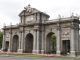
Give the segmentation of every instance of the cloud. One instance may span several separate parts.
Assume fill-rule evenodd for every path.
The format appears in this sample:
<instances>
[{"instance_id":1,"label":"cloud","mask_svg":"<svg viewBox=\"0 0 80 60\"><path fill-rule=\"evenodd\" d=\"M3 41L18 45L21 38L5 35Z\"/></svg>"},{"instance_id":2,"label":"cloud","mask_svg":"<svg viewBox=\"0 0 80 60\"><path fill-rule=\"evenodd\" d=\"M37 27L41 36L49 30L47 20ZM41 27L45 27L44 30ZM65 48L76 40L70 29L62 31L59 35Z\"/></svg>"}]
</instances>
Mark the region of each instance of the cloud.
<instances>
[{"instance_id":1,"label":"cloud","mask_svg":"<svg viewBox=\"0 0 80 60\"><path fill-rule=\"evenodd\" d=\"M24 7L30 3L32 7L36 8L41 11L48 13L51 17L50 19L55 18L57 18L58 14L61 14L63 16L70 16L71 12L74 12L76 15L76 12L79 16L80 14L80 0L0 0L0 26L1 28L4 23L7 25L11 24L9 23L12 22L12 24L15 24L19 22L19 19L18 14L22 11Z\"/></svg>"},{"instance_id":2,"label":"cloud","mask_svg":"<svg viewBox=\"0 0 80 60\"><path fill-rule=\"evenodd\" d=\"M2 28L4 23L7 25L8 25L12 22L14 24L18 23L19 22L19 18L18 15L21 11L23 8L23 2L24 0L23 1L17 0L0 0L0 28Z\"/></svg>"}]
</instances>

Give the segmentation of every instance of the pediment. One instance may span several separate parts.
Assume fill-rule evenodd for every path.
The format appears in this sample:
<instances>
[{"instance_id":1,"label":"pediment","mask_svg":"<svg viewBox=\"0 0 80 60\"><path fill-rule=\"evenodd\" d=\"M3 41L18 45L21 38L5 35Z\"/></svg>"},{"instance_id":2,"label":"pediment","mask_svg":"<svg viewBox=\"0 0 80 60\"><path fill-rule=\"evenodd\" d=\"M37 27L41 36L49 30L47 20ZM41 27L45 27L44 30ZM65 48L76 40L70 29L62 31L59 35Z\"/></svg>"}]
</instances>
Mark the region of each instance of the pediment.
<instances>
[{"instance_id":1,"label":"pediment","mask_svg":"<svg viewBox=\"0 0 80 60\"><path fill-rule=\"evenodd\" d=\"M19 16L26 15L34 14L35 13L40 12L40 11L34 8L32 8L29 6L25 7L24 6L24 10L19 14Z\"/></svg>"},{"instance_id":2,"label":"pediment","mask_svg":"<svg viewBox=\"0 0 80 60\"><path fill-rule=\"evenodd\" d=\"M25 9L19 14L19 16L28 15L34 14L37 13L41 13L49 17L49 15L45 13L40 11L35 8L30 7L30 5L27 6L23 8Z\"/></svg>"}]
</instances>

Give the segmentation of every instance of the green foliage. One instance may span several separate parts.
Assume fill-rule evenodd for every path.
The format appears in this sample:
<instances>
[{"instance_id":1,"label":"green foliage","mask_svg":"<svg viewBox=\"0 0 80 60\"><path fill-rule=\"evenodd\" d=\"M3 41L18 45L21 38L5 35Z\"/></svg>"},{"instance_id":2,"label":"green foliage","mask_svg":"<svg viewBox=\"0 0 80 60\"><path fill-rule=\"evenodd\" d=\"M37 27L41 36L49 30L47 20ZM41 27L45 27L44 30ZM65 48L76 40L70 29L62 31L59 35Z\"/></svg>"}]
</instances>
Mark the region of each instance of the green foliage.
<instances>
[{"instance_id":1,"label":"green foliage","mask_svg":"<svg viewBox=\"0 0 80 60\"><path fill-rule=\"evenodd\" d=\"M0 32L0 50L2 46L3 34L4 33Z\"/></svg>"},{"instance_id":2,"label":"green foliage","mask_svg":"<svg viewBox=\"0 0 80 60\"><path fill-rule=\"evenodd\" d=\"M51 38L52 44L52 50L53 48L52 53L56 53L56 38L55 34L52 34Z\"/></svg>"}]
</instances>

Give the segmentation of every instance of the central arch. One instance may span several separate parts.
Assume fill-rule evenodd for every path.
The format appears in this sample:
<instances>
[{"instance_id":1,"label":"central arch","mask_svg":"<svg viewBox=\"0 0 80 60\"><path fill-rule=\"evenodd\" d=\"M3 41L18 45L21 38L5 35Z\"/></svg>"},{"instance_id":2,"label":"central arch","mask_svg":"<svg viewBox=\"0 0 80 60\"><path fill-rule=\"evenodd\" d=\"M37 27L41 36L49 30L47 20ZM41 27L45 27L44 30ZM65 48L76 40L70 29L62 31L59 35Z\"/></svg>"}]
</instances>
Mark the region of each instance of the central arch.
<instances>
[{"instance_id":1,"label":"central arch","mask_svg":"<svg viewBox=\"0 0 80 60\"><path fill-rule=\"evenodd\" d=\"M26 35L25 42L25 51L23 52L28 53L32 53L33 47L33 35L30 33Z\"/></svg>"},{"instance_id":2,"label":"central arch","mask_svg":"<svg viewBox=\"0 0 80 60\"><path fill-rule=\"evenodd\" d=\"M53 54L51 53L56 54L56 38L55 33L51 32L47 34L46 41L46 53L50 53Z\"/></svg>"},{"instance_id":3,"label":"central arch","mask_svg":"<svg viewBox=\"0 0 80 60\"><path fill-rule=\"evenodd\" d=\"M13 38L12 48L12 52L17 52L18 51L19 43L19 39L18 35L14 35Z\"/></svg>"}]
</instances>

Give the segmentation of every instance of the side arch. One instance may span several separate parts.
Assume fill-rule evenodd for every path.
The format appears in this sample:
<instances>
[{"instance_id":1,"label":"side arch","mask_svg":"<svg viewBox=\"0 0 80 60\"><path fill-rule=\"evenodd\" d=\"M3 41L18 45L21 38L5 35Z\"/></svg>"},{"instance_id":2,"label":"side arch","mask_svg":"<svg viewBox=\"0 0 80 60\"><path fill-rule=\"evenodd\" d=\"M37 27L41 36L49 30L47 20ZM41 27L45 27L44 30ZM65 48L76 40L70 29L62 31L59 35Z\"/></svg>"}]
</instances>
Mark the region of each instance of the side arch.
<instances>
[{"instance_id":1,"label":"side arch","mask_svg":"<svg viewBox=\"0 0 80 60\"><path fill-rule=\"evenodd\" d=\"M19 43L19 36L18 35L14 35L12 41L12 52L17 52L18 51Z\"/></svg>"},{"instance_id":2,"label":"side arch","mask_svg":"<svg viewBox=\"0 0 80 60\"><path fill-rule=\"evenodd\" d=\"M46 36L46 53L51 53L55 54L56 52L56 36L54 32L49 32Z\"/></svg>"}]
</instances>

